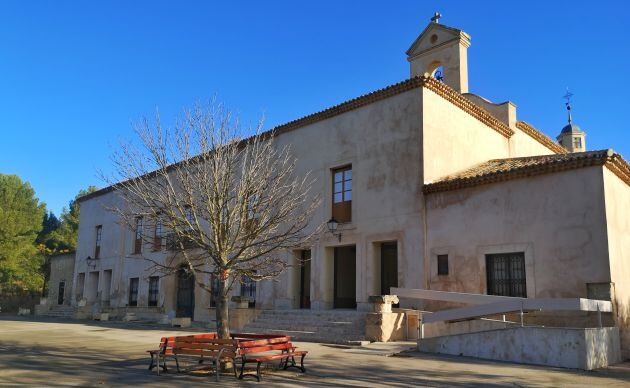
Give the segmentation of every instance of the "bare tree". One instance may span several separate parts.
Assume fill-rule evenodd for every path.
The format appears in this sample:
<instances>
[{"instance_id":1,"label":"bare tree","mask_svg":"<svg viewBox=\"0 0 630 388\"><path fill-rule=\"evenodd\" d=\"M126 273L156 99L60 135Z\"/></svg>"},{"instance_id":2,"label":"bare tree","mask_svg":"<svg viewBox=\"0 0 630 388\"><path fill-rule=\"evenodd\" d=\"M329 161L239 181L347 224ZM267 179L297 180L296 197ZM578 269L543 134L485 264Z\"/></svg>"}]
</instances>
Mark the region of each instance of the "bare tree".
<instances>
[{"instance_id":1,"label":"bare tree","mask_svg":"<svg viewBox=\"0 0 630 388\"><path fill-rule=\"evenodd\" d=\"M308 225L312 214L319 204L319 199L311 191L312 180L307 173L299 177L289 147L278 145L272 132L262 132L262 120L251 137L244 137L238 122L220 105L212 103L206 106L198 105L184 113L171 129L163 127L158 113L153 123L145 119L134 126L140 144L124 143L114 154L115 176L106 179L121 197L120 205L111 208L144 245L151 245L165 253L143 255L143 259L151 261L153 270L168 275L183 269L195 275L196 283L214 296L217 306L216 311L217 331L221 338L229 337L229 293L235 282L248 278L254 281L276 278L290 265L283 257L287 250L306 244L318 229ZM209 278L214 278L218 284L213 287Z\"/></svg>"}]
</instances>

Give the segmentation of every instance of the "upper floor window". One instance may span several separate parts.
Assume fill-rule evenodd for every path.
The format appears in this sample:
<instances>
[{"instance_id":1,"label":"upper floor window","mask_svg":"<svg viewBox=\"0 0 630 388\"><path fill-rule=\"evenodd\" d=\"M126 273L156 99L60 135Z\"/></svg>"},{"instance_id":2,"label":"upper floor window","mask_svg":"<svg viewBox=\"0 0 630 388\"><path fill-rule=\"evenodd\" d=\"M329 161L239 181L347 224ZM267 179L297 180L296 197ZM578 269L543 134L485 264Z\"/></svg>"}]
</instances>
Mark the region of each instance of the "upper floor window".
<instances>
[{"instance_id":1,"label":"upper floor window","mask_svg":"<svg viewBox=\"0 0 630 388\"><path fill-rule=\"evenodd\" d=\"M573 139L573 147L576 148L582 148L582 142L580 137L576 137L574 138Z\"/></svg>"},{"instance_id":2,"label":"upper floor window","mask_svg":"<svg viewBox=\"0 0 630 388\"><path fill-rule=\"evenodd\" d=\"M143 223L143 218L138 216L135 220L135 225L134 246L134 254L138 254L141 253L142 249L142 245Z\"/></svg>"},{"instance_id":3,"label":"upper floor window","mask_svg":"<svg viewBox=\"0 0 630 388\"><path fill-rule=\"evenodd\" d=\"M339 222L351 222L352 184L352 166L346 166L346 167L335 169L333 171L332 209L332 217Z\"/></svg>"},{"instance_id":4,"label":"upper floor window","mask_svg":"<svg viewBox=\"0 0 630 388\"><path fill-rule=\"evenodd\" d=\"M97 259L100 257L101 242L102 236L102 225L97 225L96 228L95 248L94 253L94 258Z\"/></svg>"},{"instance_id":5,"label":"upper floor window","mask_svg":"<svg viewBox=\"0 0 630 388\"><path fill-rule=\"evenodd\" d=\"M157 218L155 225L154 233L153 246L154 251L159 251L162 249L163 229L163 225L161 220Z\"/></svg>"},{"instance_id":6,"label":"upper floor window","mask_svg":"<svg viewBox=\"0 0 630 388\"><path fill-rule=\"evenodd\" d=\"M148 306L153 307L157 306L158 305L159 283L159 276L153 276L149 277L149 289L148 302Z\"/></svg>"}]
</instances>

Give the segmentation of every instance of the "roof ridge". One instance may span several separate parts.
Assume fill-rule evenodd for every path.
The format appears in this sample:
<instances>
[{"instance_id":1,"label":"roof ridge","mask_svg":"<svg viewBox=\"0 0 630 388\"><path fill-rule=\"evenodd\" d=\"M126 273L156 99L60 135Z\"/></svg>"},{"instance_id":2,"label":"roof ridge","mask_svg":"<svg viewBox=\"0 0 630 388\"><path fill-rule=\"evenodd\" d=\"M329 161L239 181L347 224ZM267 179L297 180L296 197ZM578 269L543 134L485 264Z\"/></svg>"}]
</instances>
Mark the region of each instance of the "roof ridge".
<instances>
[{"instance_id":1,"label":"roof ridge","mask_svg":"<svg viewBox=\"0 0 630 388\"><path fill-rule=\"evenodd\" d=\"M444 177L437 181L425 184L423 188L423 193L428 194L505 181L520 178L593 166L606 166L629 186L630 184L630 165L624 160L622 156L610 149L561 154L541 155L525 157L496 159L480 163L468 169ZM483 167L490 167L498 162L513 162L529 160L536 161L540 162L517 166L509 166L505 168L495 168L494 170L484 171Z\"/></svg>"},{"instance_id":2,"label":"roof ridge","mask_svg":"<svg viewBox=\"0 0 630 388\"><path fill-rule=\"evenodd\" d=\"M548 154L525 156L514 157L502 158L491 159L487 162L493 161L516 160L522 160L540 158L576 157L586 156L601 153L606 153L612 150L610 149L603 149L601 150L596 150L576 152L566 152L562 154ZM480 164L486 163L485 161Z\"/></svg>"}]
</instances>

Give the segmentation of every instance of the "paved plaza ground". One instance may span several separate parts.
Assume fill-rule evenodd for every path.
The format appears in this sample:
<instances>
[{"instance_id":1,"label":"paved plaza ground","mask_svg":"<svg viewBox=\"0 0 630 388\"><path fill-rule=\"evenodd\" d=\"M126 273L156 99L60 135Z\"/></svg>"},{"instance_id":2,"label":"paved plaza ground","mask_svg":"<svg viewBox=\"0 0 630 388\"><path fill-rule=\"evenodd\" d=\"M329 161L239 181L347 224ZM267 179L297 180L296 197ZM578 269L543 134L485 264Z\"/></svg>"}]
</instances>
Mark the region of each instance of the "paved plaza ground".
<instances>
[{"instance_id":1,"label":"paved plaza ground","mask_svg":"<svg viewBox=\"0 0 630 388\"><path fill-rule=\"evenodd\" d=\"M206 374L156 374L147 370L148 358L145 350L155 348L161 336L190 332L136 323L75 321L67 322L0 315L0 386L203 386L216 385L214 377ZM310 351L306 361L307 373L267 370L262 383L237 381L230 375L222 376L221 385L296 386L450 386L630 386L630 364L626 363L603 370L589 372L475 360L469 358L441 356L405 351L396 356L385 356L406 346L377 345L361 348L350 348L303 342L298 347Z\"/></svg>"}]
</instances>

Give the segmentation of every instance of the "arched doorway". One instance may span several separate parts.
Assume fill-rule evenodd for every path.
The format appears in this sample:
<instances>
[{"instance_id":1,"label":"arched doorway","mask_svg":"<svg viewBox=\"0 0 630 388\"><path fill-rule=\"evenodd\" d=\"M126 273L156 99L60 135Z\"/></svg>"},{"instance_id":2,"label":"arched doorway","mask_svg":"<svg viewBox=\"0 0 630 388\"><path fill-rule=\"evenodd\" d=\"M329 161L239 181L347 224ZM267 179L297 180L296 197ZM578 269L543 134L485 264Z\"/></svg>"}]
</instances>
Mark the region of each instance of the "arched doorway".
<instances>
[{"instance_id":1,"label":"arched doorway","mask_svg":"<svg viewBox=\"0 0 630 388\"><path fill-rule=\"evenodd\" d=\"M181 267L177 274L177 302L176 317L190 317L192 321L194 317L194 299L195 279L194 274Z\"/></svg>"}]
</instances>

